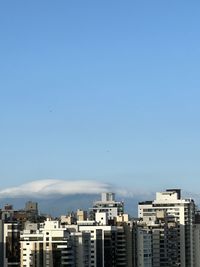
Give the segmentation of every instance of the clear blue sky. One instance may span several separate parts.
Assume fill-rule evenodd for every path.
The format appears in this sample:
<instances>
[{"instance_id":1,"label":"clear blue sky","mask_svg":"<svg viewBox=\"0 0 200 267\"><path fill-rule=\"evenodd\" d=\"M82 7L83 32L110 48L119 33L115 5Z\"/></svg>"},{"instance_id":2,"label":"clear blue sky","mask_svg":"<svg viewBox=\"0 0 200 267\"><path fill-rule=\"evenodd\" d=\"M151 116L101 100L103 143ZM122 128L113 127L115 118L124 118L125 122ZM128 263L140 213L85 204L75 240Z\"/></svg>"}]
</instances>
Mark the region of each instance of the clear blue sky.
<instances>
[{"instance_id":1,"label":"clear blue sky","mask_svg":"<svg viewBox=\"0 0 200 267\"><path fill-rule=\"evenodd\" d=\"M114 1L110 0L92 1L83 0L41 1L15 1L7 0L0 3L0 170L1 188L17 185L31 180L51 178L60 179L91 179L113 183L122 186L152 188L164 188L169 185L197 191L200 186L200 31L200 1L160 1Z\"/></svg>"}]
</instances>

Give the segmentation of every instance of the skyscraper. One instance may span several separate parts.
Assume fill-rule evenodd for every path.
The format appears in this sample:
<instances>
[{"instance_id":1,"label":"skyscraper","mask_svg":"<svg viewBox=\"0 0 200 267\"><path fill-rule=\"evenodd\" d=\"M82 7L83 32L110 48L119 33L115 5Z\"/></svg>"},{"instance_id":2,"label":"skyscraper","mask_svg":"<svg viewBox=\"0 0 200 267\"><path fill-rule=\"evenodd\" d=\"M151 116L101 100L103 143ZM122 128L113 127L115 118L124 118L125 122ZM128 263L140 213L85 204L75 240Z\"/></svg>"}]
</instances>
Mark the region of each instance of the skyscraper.
<instances>
[{"instance_id":1,"label":"skyscraper","mask_svg":"<svg viewBox=\"0 0 200 267\"><path fill-rule=\"evenodd\" d=\"M140 202L138 208L138 213L139 217L145 222L147 226L154 228L158 220L158 212L164 212L163 220L169 221L171 219L175 223L173 227L178 227L177 234L178 232L177 241L177 247L178 253L177 257L180 258L180 267L194 267L194 240L193 229L194 225L195 207L193 199L182 199L180 189L169 189L164 192L160 192L156 193L156 198L154 201ZM166 227L166 224L164 223L163 227ZM153 255L154 258L157 255ZM177 261L177 266L179 263ZM159 234L161 230L160 228ZM166 253L166 251L163 252Z\"/></svg>"}]
</instances>

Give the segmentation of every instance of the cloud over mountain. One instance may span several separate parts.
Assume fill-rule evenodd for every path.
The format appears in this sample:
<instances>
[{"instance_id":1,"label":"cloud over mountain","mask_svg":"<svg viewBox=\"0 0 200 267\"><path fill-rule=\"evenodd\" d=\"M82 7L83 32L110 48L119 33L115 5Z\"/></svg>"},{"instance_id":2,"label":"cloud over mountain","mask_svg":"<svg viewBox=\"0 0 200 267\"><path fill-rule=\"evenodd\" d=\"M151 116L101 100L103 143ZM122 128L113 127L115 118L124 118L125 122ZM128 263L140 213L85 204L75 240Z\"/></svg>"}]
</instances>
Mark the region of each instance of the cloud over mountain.
<instances>
[{"instance_id":1,"label":"cloud over mountain","mask_svg":"<svg viewBox=\"0 0 200 267\"><path fill-rule=\"evenodd\" d=\"M37 180L26 183L15 187L11 187L0 190L0 198L20 198L24 197L41 198L51 198L81 194L90 195L99 194L103 192L113 192L121 198L128 198L151 199L153 194L147 190L139 190L135 188L134 189L130 188L129 189L103 182L91 180L71 180L49 179L42 180Z\"/></svg>"},{"instance_id":2,"label":"cloud over mountain","mask_svg":"<svg viewBox=\"0 0 200 267\"><path fill-rule=\"evenodd\" d=\"M109 191L112 187L110 185L102 182L86 180L69 181L53 179L46 179L44 180L38 180L26 183L16 187L12 187L1 190L0 191L0 198L11 197L16 198L14 197L19 197L26 196L39 198L44 197L50 197L59 195L59 196L63 195L84 194L97 194L103 192Z\"/></svg>"}]
</instances>

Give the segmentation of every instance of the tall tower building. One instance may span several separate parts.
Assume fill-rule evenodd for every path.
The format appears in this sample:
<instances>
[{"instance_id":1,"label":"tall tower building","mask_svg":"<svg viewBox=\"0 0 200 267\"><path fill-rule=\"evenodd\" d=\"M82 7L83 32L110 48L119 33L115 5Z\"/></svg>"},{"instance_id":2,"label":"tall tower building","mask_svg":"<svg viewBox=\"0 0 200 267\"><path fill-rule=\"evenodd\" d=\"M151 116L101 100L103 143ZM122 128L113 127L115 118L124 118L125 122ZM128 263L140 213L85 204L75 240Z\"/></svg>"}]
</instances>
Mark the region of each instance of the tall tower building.
<instances>
[{"instance_id":1,"label":"tall tower building","mask_svg":"<svg viewBox=\"0 0 200 267\"><path fill-rule=\"evenodd\" d=\"M169 223L170 219L178 229L175 233L178 233L177 238L177 247L178 253L180 260L180 265L177 261L178 266L185 267L194 267L194 233L193 235L194 227L195 206L193 199L182 199L180 189L169 189L164 192L160 192L156 193L156 199L153 201L140 202L138 208L138 215L143 221L148 226L154 228L158 219L158 213L162 211L165 215L165 221L166 219ZM173 227L171 225L171 230L165 233L172 235L173 231L172 232ZM161 236L161 229L157 229L157 233ZM163 229L166 229L166 224L164 221ZM156 231L154 231L154 240L156 237ZM153 255L155 262L155 255ZM166 253L166 250L163 251ZM161 257L161 255L158 256Z\"/></svg>"}]
</instances>

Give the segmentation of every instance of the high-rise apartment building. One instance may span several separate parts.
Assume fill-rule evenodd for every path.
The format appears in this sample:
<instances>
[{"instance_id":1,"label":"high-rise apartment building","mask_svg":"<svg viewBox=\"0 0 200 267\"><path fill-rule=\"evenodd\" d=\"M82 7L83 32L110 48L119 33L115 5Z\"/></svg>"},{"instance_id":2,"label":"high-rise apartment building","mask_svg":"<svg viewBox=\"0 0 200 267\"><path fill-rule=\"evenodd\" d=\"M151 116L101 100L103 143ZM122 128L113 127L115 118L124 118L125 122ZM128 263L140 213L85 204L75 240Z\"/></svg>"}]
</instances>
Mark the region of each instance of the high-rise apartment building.
<instances>
[{"instance_id":1,"label":"high-rise apartment building","mask_svg":"<svg viewBox=\"0 0 200 267\"><path fill-rule=\"evenodd\" d=\"M74 267L74 255L71 237L70 232L60 226L59 221L54 221L48 220L41 224L38 228L37 224L27 224L26 228L21 234L20 238L21 250L21 267L49 267L53 266L68 267Z\"/></svg>"},{"instance_id":2,"label":"high-rise apartment building","mask_svg":"<svg viewBox=\"0 0 200 267\"><path fill-rule=\"evenodd\" d=\"M18 222L2 222L1 220L1 224L2 234L1 236L3 241L2 243L1 258L2 265L1 266L7 267L12 266L19 267L20 265L20 242L19 244L20 236L20 226Z\"/></svg>"},{"instance_id":3,"label":"high-rise apartment building","mask_svg":"<svg viewBox=\"0 0 200 267\"><path fill-rule=\"evenodd\" d=\"M195 207L193 199L181 199L181 193L179 189L170 189L164 192L160 192L156 193L156 198L154 201L140 202L138 208L138 215L143 221L147 226L152 228L152 242L156 243L156 237L159 244L160 244L166 240L169 244L171 237L171 241L173 241L173 246L170 246L164 243L163 251L152 251L154 260L153 267L160 266L156 262L158 258L163 260L163 266L171 266L166 263L164 264L164 258L169 257L166 261L177 262L173 266L190 267L194 267L194 237L193 233L194 229L194 223ZM159 213L162 214L162 221L159 217ZM161 242L163 236L166 238ZM171 255L169 249L171 248ZM158 219L160 219L159 224ZM158 225L160 225L157 230Z\"/></svg>"},{"instance_id":4,"label":"high-rise apartment building","mask_svg":"<svg viewBox=\"0 0 200 267\"><path fill-rule=\"evenodd\" d=\"M79 232L90 232L91 236L91 267L107 267L122 266L126 267L129 266L127 257L126 240L126 236L125 231L123 226L96 225L86 225L79 225Z\"/></svg>"},{"instance_id":5,"label":"high-rise apartment building","mask_svg":"<svg viewBox=\"0 0 200 267\"><path fill-rule=\"evenodd\" d=\"M77 221L76 225L73 224L71 225L66 224L66 228L72 233L90 233L90 265L87 266L96 267L110 267L121 266L132 267L132 233L131 228L125 220L129 218L126 215L115 218L115 225L108 225L108 214L105 212L95 212L95 220L91 220ZM119 219L119 222L116 220Z\"/></svg>"},{"instance_id":6,"label":"high-rise apartment building","mask_svg":"<svg viewBox=\"0 0 200 267\"><path fill-rule=\"evenodd\" d=\"M134 266L143 267L152 267L152 235L151 230L147 227L142 227L144 226L139 227L138 225L135 238L137 242L136 246L135 257L135 262L136 262Z\"/></svg>"}]
</instances>

